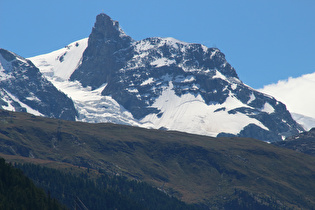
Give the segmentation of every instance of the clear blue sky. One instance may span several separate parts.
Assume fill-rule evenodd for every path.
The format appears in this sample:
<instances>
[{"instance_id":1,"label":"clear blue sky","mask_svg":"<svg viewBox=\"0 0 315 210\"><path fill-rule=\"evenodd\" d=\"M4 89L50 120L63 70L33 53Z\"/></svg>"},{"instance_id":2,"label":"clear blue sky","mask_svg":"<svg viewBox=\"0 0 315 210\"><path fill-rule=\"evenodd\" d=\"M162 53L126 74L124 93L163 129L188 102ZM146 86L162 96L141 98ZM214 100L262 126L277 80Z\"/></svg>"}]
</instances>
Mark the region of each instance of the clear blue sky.
<instances>
[{"instance_id":1,"label":"clear blue sky","mask_svg":"<svg viewBox=\"0 0 315 210\"><path fill-rule=\"evenodd\" d=\"M72 42L82 38L88 37L94 24L96 15L103 12L111 16L113 20L118 20L126 33L136 40L154 36L167 37L173 37L182 41L204 44L209 47L217 47L225 54L228 61L236 70L241 80L245 83L255 88L260 88L266 85L291 76L296 77L303 74L315 72L315 0L166 0L153 1L141 0L128 1L84 0L27 0L0 0L0 47L14 52L24 57L29 57L57 50Z\"/></svg>"}]
</instances>

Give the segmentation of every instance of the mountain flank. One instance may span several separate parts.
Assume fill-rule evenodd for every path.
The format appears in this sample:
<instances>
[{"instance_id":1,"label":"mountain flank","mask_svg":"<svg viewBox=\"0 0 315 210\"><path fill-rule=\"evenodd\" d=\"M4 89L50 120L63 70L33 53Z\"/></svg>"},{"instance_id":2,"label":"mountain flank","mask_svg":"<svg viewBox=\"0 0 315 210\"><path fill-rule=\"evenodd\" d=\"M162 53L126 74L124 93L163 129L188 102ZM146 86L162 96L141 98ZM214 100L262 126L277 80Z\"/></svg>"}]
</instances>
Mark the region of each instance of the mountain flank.
<instances>
[{"instance_id":1,"label":"mountain flank","mask_svg":"<svg viewBox=\"0 0 315 210\"><path fill-rule=\"evenodd\" d=\"M284 141L278 142L274 142L273 144L281 147L290 149L307 154L314 156L315 156L315 128L314 128L309 131L307 131L295 136L289 137Z\"/></svg>"},{"instance_id":2,"label":"mountain flank","mask_svg":"<svg viewBox=\"0 0 315 210\"><path fill-rule=\"evenodd\" d=\"M58 90L55 86L44 77L36 66L29 60L23 58L9 51L0 48L0 107L7 110L21 112L27 112L38 115L69 120L75 120L77 113L72 100L63 93Z\"/></svg>"},{"instance_id":3,"label":"mountain flank","mask_svg":"<svg viewBox=\"0 0 315 210\"><path fill-rule=\"evenodd\" d=\"M302 207L308 209L315 206L314 189L315 157L280 148L254 139L230 137L215 138L171 131L163 131L111 124L93 124L67 121L38 117L28 114L8 112L1 110L0 149L1 153L38 159L61 162L103 171L109 174L123 175L135 180L143 181L160 188L185 202L203 204L209 207L222 207L238 197L243 192L256 201L268 200L281 206L295 208Z\"/></svg>"}]
</instances>

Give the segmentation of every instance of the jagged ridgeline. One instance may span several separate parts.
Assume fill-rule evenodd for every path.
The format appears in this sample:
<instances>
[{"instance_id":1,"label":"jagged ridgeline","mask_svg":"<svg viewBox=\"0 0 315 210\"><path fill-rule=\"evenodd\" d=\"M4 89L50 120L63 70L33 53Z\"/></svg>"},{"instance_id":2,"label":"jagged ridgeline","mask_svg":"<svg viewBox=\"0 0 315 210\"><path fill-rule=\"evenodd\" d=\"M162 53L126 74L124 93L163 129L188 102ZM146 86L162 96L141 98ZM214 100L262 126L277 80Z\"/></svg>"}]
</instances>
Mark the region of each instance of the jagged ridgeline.
<instances>
[{"instance_id":1,"label":"jagged ridgeline","mask_svg":"<svg viewBox=\"0 0 315 210\"><path fill-rule=\"evenodd\" d=\"M172 38L153 37L137 41L128 36L120 27L119 23L105 14L99 14L89 38L71 44L63 50L31 59L50 80L73 98L79 113L78 119L87 122L111 122L158 129L177 130L192 133L213 136L234 136L251 137L266 141L279 141L288 136L297 134L304 129L294 121L284 105L272 97L261 93L242 83L235 70L227 61L224 54L218 48L209 48L203 45L183 42ZM81 87L77 86L77 92L72 89L78 81ZM80 91L82 98L76 97ZM70 63L75 59L76 63ZM84 98L84 94L90 96Z\"/></svg>"},{"instance_id":2,"label":"jagged ridgeline","mask_svg":"<svg viewBox=\"0 0 315 210\"><path fill-rule=\"evenodd\" d=\"M69 120L78 120L86 122L110 122L150 128L169 130L175 130L211 136L233 136L250 137L266 141L280 141L289 136L298 134L304 129L293 120L285 105L274 98L259 92L242 83L235 70L227 61L224 54L218 48L209 48L203 45L183 42L172 38L153 37L137 41L128 36L120 27L119 23L105 14L99 14L96 18L96 22L88 39L82 39L54 52L30 58L32 62L4 49L0 49L0 94L1 98L0 105L3 109L14 111L26 111L34 114Z\"/></svg>"}]
</instances>

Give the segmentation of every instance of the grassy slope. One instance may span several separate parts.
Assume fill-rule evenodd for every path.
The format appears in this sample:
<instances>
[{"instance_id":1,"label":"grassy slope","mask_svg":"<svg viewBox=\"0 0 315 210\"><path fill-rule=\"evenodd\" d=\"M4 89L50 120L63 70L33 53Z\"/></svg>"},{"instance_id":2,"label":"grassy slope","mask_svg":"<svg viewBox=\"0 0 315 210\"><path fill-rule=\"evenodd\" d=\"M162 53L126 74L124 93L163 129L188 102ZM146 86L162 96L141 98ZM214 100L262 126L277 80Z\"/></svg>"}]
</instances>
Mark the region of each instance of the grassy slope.
<instances>
[{"instance_id":1,"label":"grassy slope","mask_svg":"<svg viewBox=\"0 0 315 210\"><path fill-rule=\"evenodd\" d=\"M0 111L0 152L4 154L17 155L61 162L103 170L107 172L120 174L145 181L163 189L190 203L206 202L219 203L232 198L234 189L240 189L255 194L256 199L267 197L271 197L286 205L294 207L301 206L307 207L315 206L315 158L289 150L276 147L254 139L238 138L214 138L183 133L152 130L109 124L90 124L78 122L70 122L37 117L25 114Z\"/></svg>"}]
</instances>

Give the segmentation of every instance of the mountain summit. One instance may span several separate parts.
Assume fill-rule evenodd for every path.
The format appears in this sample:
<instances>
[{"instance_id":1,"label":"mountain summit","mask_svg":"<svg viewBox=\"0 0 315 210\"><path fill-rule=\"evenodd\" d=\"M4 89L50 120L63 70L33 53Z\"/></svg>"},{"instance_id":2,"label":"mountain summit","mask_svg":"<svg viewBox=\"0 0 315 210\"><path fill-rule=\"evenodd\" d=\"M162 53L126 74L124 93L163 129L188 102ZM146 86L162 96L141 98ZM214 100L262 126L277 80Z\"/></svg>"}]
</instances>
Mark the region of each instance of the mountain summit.
<instances>
[{"instance_id":1,"label":"mountain summit","mask_svg":"<svg viewBox=\"0 0 315 210\"><path fill-rule=\"evenodd\" d=\"M176 130L199 134L214 136L240 136L251 137L266 141L278 141L303 131L302 127L293 120L285 105L272 97L257 91L242 83L235 70L226 60L224 55L218 48L209 48L203 45L183 42L172 38L165 38L155 37L136 41L124 33L118 23L105 14L101 14L96 17L96 22L88 39L84 39L71 44L65 48L48 54L30 58L53 84L73 99L79 114L78 120L89 122L110 122L140 126L150 128Z\"/></svg>"},{"instance_id":2,"label":"mountain summit","mask_svg":"<svg viewBox=\"0 0 315 210\"><path fill-rule=\"evenodd\" d=\"M110 17L105 14L101 14L97 16L96 21L88 40L88 46L85 51L82 58L82 63L76 71L71 75L70 79L80 81L83 86L90 86L95 89L102 85L110 80L112 74L119 69L123 67L123 64L116 58L120 55L115 54L120 50L129 47L131 42L131 38L125 34L119 26L119 24L117 21L113 21Z\"/></svg>"}]
</instances>

